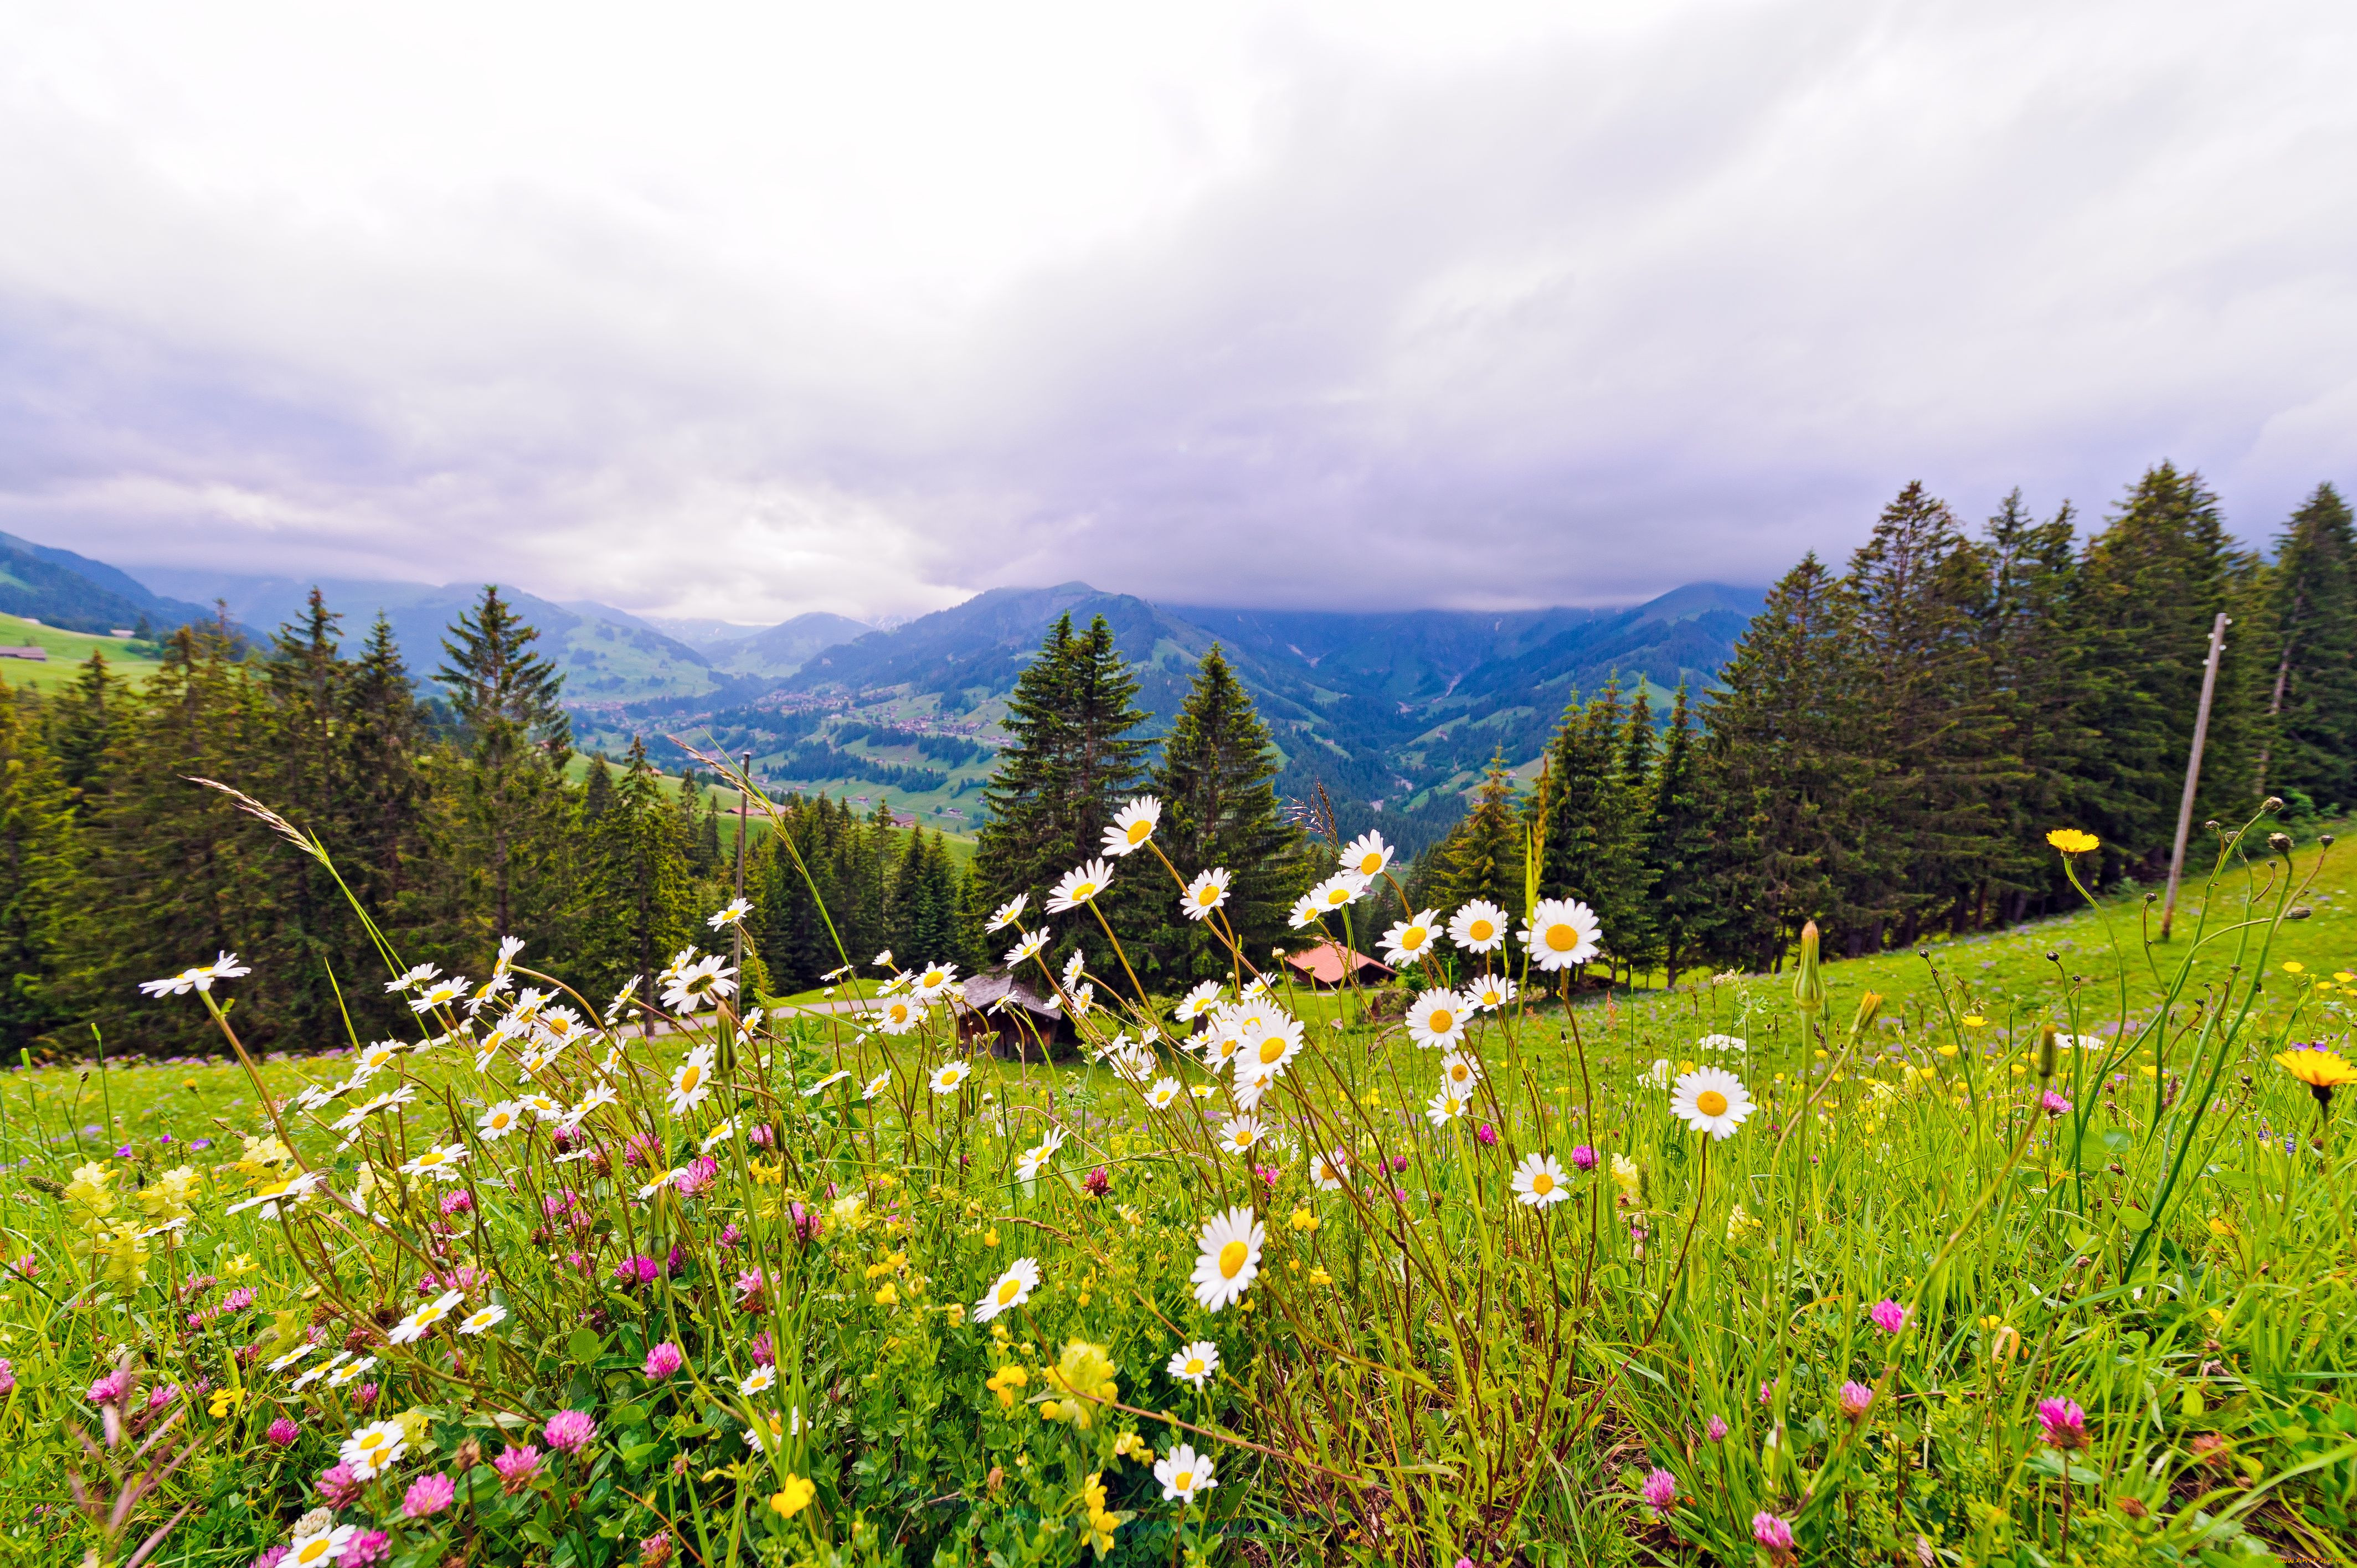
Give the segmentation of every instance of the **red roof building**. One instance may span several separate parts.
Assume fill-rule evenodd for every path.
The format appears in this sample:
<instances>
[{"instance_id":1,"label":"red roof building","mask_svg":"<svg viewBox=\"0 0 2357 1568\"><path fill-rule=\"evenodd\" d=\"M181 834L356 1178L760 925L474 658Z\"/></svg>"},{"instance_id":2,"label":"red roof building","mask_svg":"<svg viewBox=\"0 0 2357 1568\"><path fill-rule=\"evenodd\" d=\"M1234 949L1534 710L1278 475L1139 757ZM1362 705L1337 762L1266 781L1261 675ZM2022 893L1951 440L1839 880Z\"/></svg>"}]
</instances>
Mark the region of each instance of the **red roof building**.
<instances>
[{"instance_id":1,"label":"red roof building","mask_svg":"<svg viewBox=\"0 0 2357 1568\"><path fill-rule=\"evenodd\" d=\"M1286 957L1286 961L1303 976L1318 985L1330 988L1344 984L1346 972L1355 971L1361 981L1385 979L1394 974L1394 969L1378 960L1329 941Z\"/></svg>"}]
</instances>

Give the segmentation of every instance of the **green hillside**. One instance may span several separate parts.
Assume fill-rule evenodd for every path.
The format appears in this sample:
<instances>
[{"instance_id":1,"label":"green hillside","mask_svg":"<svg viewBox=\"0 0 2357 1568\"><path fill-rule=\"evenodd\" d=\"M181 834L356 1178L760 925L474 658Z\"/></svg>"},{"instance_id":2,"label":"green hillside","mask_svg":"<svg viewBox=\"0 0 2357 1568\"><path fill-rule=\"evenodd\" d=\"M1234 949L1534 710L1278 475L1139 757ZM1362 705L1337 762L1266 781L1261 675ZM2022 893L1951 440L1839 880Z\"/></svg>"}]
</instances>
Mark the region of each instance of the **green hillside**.
<instances>
[{"instance_id":1,"label":"green hillside","mask_svg":"<svg viewBox=\"0 0 2357 1568\"><path fill-rule=\"evenodd\" d=\"M48 654L45 662L13 658L0 659L0 680L14 687L39 692L54 691L70 683L93 651L102 652L113 671L135 684L142 683L161 666L155 645L127 639L59 629L19 616L0 613L0 646L38 646Z\"/></svg>"}]
</instances>

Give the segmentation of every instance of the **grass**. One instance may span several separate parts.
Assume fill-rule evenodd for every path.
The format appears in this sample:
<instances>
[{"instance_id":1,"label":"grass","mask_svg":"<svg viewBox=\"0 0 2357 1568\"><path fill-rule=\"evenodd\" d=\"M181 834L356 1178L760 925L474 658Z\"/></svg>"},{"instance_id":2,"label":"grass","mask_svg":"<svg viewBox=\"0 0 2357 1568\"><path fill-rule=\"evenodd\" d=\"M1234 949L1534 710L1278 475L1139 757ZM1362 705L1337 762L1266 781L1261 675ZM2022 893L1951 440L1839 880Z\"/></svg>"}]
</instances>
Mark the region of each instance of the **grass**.
<instances>
[{"instance_id":1,"label":"grass","mask_svg":"<svg viewBox=\"0 0 2357 1568\"><path fill-rule=\"evenodd\" d=\"M112 671L135 686L142 684L162 665L152 646L124 639L65 630L40 625L17 616L0 614L0 644L14 646L36 645L48 650L48 660L0 660L0 680L21 689L49 693L70 685L93 650L103 653Z\"/></svg>"},{"instance_id":2,"label":"grass","mask_svg":"<svg viewBox=\"0 0 2357 1568\"><path fill-rule=\"evenodd\" d=\"M2313 846L2193 887L2179 941L2138 941L2139 892L2023 929L1825 967L1823 1010L1797 1004L1790 973L1506 1009L1473 1020L1461 1047L1480 1071L1464 1115L1439 1115L1442 1054L1365 1016L1365 997L1286 992L1258 1023L1231 996L1231 1035L1300 1045L1258 1105L1169 1044L1136 1056L1139 1029L1182 1030L1170 1014L1090 1016L1103 1058L1082 1069L977 1062L965 1082L931 1087L960 1060L940 1006L898 1036L839 1015L741 1038L707 1005L683 1032L566 1046L533 1071L446 1043L404 1050L315 1112L283 1107L293 1148L274 1150L258 1095L347 1081L350 1056L230 1067L212 1004L264 975L177 997L206 1061L16 1073L0 1084L7 1157L53 1184L11 1195L8 1251L35 1261L0 1305L17 1389L0 1408L0 1543L26 1563L129 1546L188 1505L153 1562L242 1563L312 1504L347 1433L396 1417L406 1451L384 1476L328 1482L339 1521L385 1532L392 1563L1082 1563L1246 1562L1523 1563L2349 1563L2357 1528L2357 1250L2346 1133L2272 1058L2295 1041L2345 1042L2357 984L2340 865ZM140 1371L131 1426L191 1451L123 1531L84 1522L59 1482L71 1457L103 1498L122 1465L85 1386L128 1354ZM1696 1064L1737 1071L1757 1107L1722 1143L1686 1129L1667 1086ZM537 1088L573 1104L604 1082L578 1142L485 1126L493 1106ZM302 1166L380 1218L304 1197L277 1221L230 1207ZM336 1351L376 1356L366 1385L294 1381ZM1228 1288L1222 1215L1240 1207L1258 1224ZM389 1333L449 1288L460 1303L413 1341ZM1200 1388L1167 1365L1198 1340L1219 1353ZM450 1477L450 1509L405 1513L411 1486ZM597 1424L577 1451L550 1445L562 1410ZM455 1182L418 1174L434 1145L463 1151ZM1090 944L1098 997L1121 970L1110 943ZM325 1126L394 1084L414 1099ZM2047 1025L2077 1039L2043 1073ZM1173 1496L1178 1468L1218 1485ZM1516 1198L1550 1170L1547 1206ZM651 1378L656 1346L684 1365Z\"/></svg>"}]
</instances>

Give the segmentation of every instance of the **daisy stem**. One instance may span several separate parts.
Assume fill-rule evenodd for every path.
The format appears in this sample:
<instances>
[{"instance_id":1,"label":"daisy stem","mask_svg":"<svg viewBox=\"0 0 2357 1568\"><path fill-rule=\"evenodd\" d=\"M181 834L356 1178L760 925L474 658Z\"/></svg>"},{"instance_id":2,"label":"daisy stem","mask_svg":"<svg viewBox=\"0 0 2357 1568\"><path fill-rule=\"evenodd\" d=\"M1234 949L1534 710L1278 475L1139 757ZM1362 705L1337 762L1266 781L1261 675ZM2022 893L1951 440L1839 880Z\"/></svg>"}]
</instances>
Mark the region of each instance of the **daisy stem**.
<instances>
[{"instance_id":1,"label":"daisy stem","mask_svg":"<svg viewBox=\"0 0 2357 1568\"><path fill-rule=\"evenodd\" d=\"M1669 1279L1665 1283L1661 1303L1652 1324L1640 1348L1649 1346L1657 1335L1684 1270L1699 1221L1706 1196L1710 1150L1715 1140L1705 1134L1693 1211L1681 1250Z\"/></svg>"}]
</instances>

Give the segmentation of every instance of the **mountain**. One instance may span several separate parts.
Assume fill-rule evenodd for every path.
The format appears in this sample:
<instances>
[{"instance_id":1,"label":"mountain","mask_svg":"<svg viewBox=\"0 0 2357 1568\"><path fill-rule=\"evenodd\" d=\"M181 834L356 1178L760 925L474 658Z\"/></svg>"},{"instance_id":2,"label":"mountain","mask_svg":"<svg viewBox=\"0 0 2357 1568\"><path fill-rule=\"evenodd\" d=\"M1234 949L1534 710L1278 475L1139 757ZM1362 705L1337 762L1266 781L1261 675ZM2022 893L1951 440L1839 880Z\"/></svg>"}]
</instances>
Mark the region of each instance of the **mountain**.
<instances>
[{"instance_id":1,"label":"mountain","mask_svg":"<svg viewBox=\"0 0 2357 1568\"><path fill-rule=\"evenodd\" d=\"M479 598L481 584L430 585L376 581L254 576L153 567L141 575L159 589L226 600L231 614L264 635L303 615L311 587L320 588L330 609L341 613L345 645L356 650L380 612L387 618L414 678L425 684L445 659L442 645L449 626ZM502 585L501 593L541 634L541 648L565 673L567 703L588 706L664 696L690 696L711 693L718 686L706 656L620 610L588 600L560 605Z\"/></svg>"},{"instance_id":2,"label":"mountain","mask_svg":"<svg viewBox=\"0 0 2357 1568\"><path fill-rule=\"evenodd\" d=\"M138 630L143 623L157 634L182 625L213 618L213 612L199 604L164 597L116 568L60 548L41 545L0 532L0 612L35 618L47 625L102 635L117 629Z\"/></svg>"},{"instance_id":3,"label":"mountain","mask_svg":"<svg viewBox=\"0 0 2357 1568\"><path fill-rule=\"evenodd\" d=\"M797 672L817 654L864 636L876 629L866 623L826 612L810 612L736 640L706 650L716 668L736 674L783 678Z\"/></svg>"},{"instance_id":4,"label":"mountain","mask_svg":"<svg viewBox=\"0 0 2357 1568\"><path fill-rule=\"evenodd\" d=\"M942 825L973 826L975 811L963 798L985 782L1006 694L1056 616L1103 617L1140 682L1139 701L1157 735L1178 710L1203 653L1218 643L1259 705L1285 757L1279 792L1305 802L1323 788L1346 832L1374 825L1412 852L1447 830L1493 753L1525 769L1538 757L1567 703L1616 680L1664 713L1678 683L1706 691L1765 596L1756 589L1691 584L1639 607L1495 612L1422 611L1383 613L1249 610L1155 603L1073 581L1050 587L994 589L951 608L820 649L754 703L742 698L757 683L741 678L727 697L626 705L605 718L617 746L634 729L654 728L657 749L683 760L664 736L753 755L772 781L833 789L839 779L876 786L875 793Z\"/></svg>"}]
</instances>

